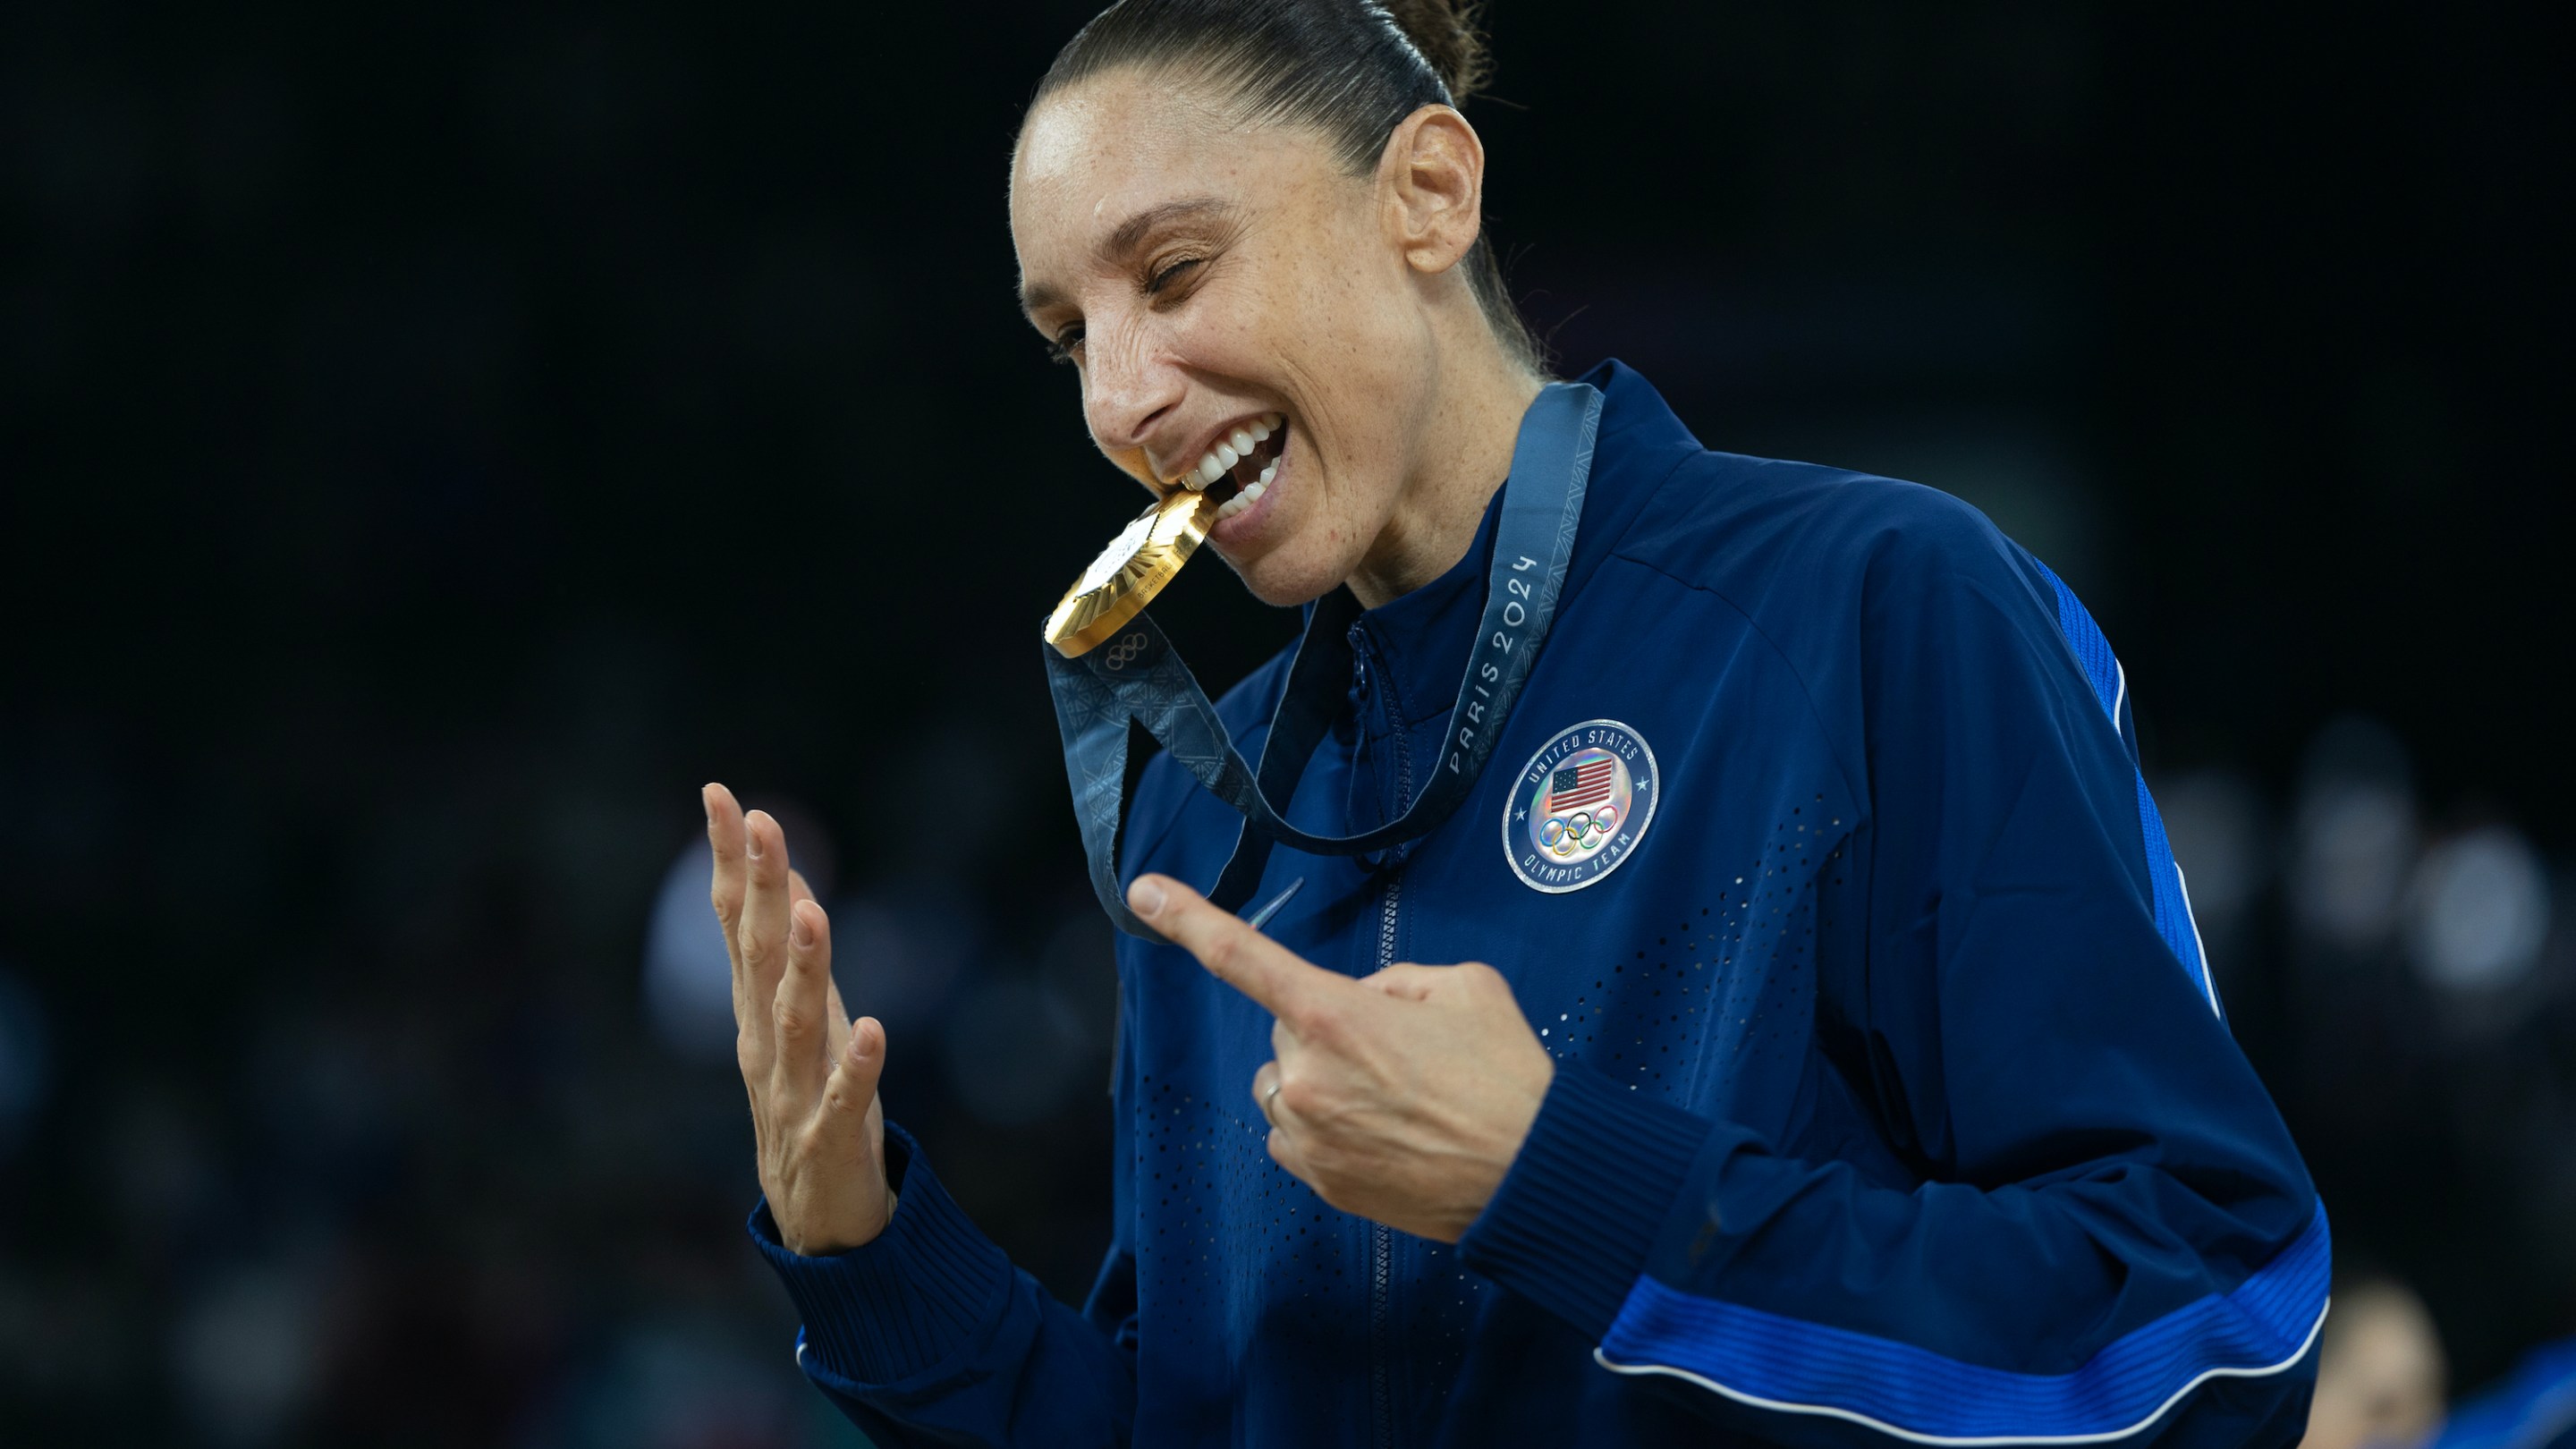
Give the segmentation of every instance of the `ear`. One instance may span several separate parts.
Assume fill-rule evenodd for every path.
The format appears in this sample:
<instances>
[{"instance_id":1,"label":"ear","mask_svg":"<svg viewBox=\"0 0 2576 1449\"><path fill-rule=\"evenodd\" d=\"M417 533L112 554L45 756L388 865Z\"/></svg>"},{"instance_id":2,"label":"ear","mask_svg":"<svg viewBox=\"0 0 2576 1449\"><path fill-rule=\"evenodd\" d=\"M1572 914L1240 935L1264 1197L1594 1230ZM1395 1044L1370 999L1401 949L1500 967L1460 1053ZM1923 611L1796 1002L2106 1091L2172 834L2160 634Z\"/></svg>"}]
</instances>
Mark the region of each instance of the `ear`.
<instances>
[{"instance_id":1,"label":"ear","mask_svg":"<svg viewBox=\"0 0 2576 1449\"><path fill-rule=\"evenodd\" d=\"M1419 108L1393 130L1381 159L1380 184L1389 201L1389 222L1407 262L1418 274L1433 275L1448 271L1465 257L1480 233L1482 182L1485 159L1480 138L1463 116L1452 107L1434 104Z\"/></svg>"}]
</instances>

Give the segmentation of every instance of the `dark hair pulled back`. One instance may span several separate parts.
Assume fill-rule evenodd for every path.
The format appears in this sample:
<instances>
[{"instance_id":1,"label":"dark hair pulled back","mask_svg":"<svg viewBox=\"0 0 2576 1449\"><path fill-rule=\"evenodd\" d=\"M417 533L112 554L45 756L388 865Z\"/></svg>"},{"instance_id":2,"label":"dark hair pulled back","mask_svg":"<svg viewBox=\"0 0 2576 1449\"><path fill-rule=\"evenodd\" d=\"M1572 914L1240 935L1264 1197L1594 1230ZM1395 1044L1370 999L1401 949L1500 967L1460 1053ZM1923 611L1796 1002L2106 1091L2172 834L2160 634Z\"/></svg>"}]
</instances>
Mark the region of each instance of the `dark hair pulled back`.
<instances>
[{"instance_id":1,"label":"dark hair pulled back","mask_svg":"<svg viewBox=\"0 0 2576 1449\"><path fill-rule=\"evenodd\" d=\"M1038 86L1031 107L1054 91L1105 72L1129 66L1188 76L1228 98L1246 122L1306 126L1322 134L1343 167L1355 177L1372 173L1394 128L1424 104L1461 105L1490 73L1484 42L1475 24L1481 0L1118 0L1096 16L1062 48ZM1534 370L1542 369L1539 347L1509 296L1489 238L1481 231L1462 266L1489 326L1510 353Z\"/></svg>"}]
</instances>

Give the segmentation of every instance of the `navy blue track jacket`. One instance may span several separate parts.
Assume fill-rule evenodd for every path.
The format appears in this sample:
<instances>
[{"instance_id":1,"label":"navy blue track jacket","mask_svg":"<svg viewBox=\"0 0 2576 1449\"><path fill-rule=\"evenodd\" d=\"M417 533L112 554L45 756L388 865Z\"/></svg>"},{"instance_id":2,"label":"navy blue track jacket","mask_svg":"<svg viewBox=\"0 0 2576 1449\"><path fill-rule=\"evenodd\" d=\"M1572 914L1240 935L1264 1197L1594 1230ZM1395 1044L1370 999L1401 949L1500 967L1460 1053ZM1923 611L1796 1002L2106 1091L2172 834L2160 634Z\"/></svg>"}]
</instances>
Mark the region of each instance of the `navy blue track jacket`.
<instances>
[{"instance_id":1,"label":"navy blue track jacket","mask_svg":"<svg viewBox=\"0 0 2576 1449\"><path fill-rule=\"evenodd\" d=\"M1251 1079L1271 1053L1268 1014L1175 949L1122 938L1115 1243L1082 1310L1054 1302L960 1213L905 1133L887 1129L900 1206L877 1241L832 1258L786 1253L763 1208L752 1229L804 1314L803 1368L879 1444L1274 1446L2143 1443L2287 1446L2301 1434L2328 1277L2327 1222L2286 1129L2229 1033L2192 929L2184 884L2138 770L2123 672L2081 605L2047 569L1950 496L1877 477L1705 451L1640 376L1613 362L1589 376L1607 400L1562 612L1482 780L1447 823L1409 847L1356 861L1277 851L1255 900L1307 878L1270 934L1314 963L1357 977L1395 961L1492 963L1556 1060L1556 1078L1519 1159L1463 1243L1435 1244L1335 1211L1268 1159ZM1436 761L1481 601L1494 517L1446 577L1361 617L1348 710L1302 780L1288 817L1310 831L1353 834L1400 811ZM1525 767L1563 729L1608 720L1653 751L1660 804L1615 868L1570 891L1538 890L1507 859ZM1160 756L1146 768L1127 827L1126 866L1211 883L1239 819ZM1284 655L1231 691L1220 712L1253 758L1286 673Z\"/></svg>"}]
</instances>

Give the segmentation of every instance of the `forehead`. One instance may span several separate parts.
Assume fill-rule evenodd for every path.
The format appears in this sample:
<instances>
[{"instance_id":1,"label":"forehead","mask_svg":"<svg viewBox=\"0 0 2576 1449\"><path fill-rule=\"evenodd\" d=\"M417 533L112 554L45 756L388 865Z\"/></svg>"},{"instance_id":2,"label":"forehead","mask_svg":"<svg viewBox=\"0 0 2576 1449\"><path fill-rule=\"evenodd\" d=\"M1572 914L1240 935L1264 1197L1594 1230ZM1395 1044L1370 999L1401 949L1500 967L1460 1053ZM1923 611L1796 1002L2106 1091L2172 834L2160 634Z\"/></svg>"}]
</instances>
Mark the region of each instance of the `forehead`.
<instances>
[{"instance_id":1,"label":"forehead","mask_svg":"<svg viewBox=\"0 0 2576 1449\"><path fill-rule=\"evenodd\" d=\"M1175 199L1205 197L1231 202L1251 198L1256 178L1270 195L1274 186L1295 184L1313 167L1321 149L1310 136L1284 127L1237 125L1218 108L1183 87L1137 71L1123 71L1087 80L1048 97L1029 117L1013 159L1010 195L1011 224L1024 273L1075 265L1131 217Z\"/></svg>"}]
</instances>

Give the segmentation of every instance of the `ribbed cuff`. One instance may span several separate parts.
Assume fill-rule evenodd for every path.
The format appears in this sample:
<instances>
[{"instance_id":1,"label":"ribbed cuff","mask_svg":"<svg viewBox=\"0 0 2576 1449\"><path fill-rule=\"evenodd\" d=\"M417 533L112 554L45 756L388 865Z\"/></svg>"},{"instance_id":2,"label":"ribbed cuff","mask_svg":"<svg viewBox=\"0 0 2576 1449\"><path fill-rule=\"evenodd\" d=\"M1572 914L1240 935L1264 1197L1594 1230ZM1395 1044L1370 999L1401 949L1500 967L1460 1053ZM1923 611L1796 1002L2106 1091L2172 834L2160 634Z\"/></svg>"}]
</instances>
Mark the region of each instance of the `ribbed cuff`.
<instances>
[{"instance_id":1,"label":"ribbed cuff","mask_svg":"<svg viewBox=\"0 0 2576 1449\"><path fill-rule=\"evenodd\" d=\"M1561 1316L1593 1342L1600 1342L1640 1274L1699 1152L1706 1146L1714 1124L1576 1063L1560 1062L1538 1118L1496 1194L1459 1244L1462 1260L1476 1271Z\"/></svg>"},{"instance_id":2,"label":"ribbed cuff","mask_svg":"<svg viewBox=\"0 0 2576 1449\"><path fill-rule=\"evenodd\" d=\"M916 1377L950 1359L972 1342L979 1327L1002 1313L1015 1272L1005 1254L980 1232L945 1192L908 1134L889 1122L885 1129L888 1177L897 1191L897 1206L884 1232L867 1244L840 1254L806 1257L785 1248L764 1197L747 1224L756 1245L778 1274L804 1320L804 1361L862 1385L890 1385Z\"/></svg>"}]
</instances>

